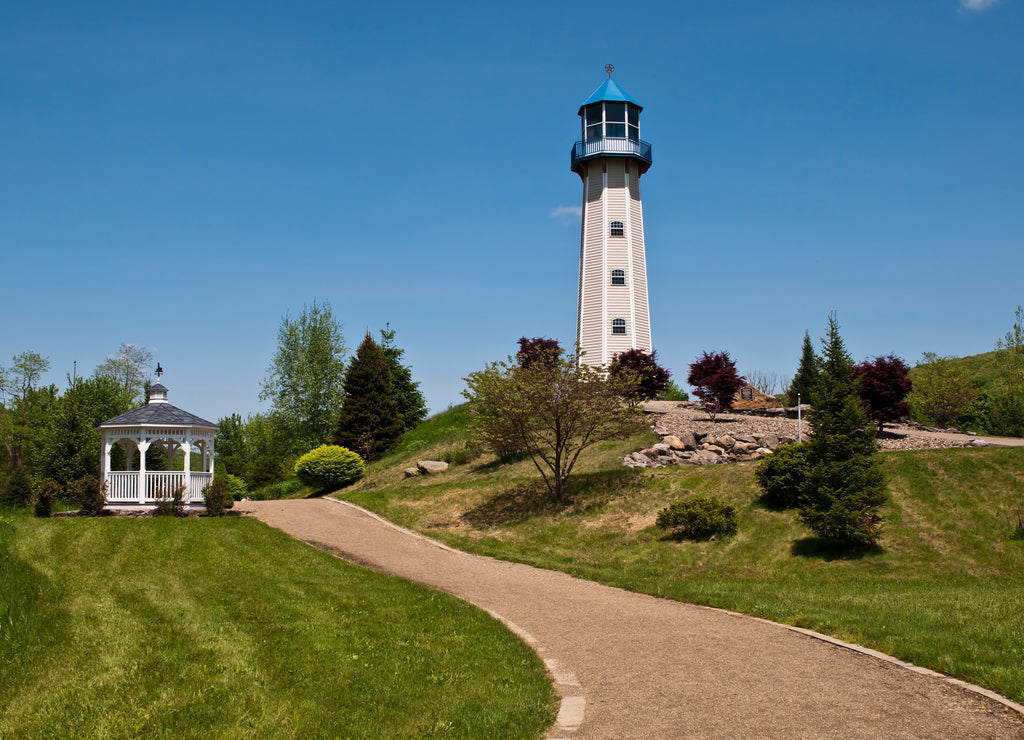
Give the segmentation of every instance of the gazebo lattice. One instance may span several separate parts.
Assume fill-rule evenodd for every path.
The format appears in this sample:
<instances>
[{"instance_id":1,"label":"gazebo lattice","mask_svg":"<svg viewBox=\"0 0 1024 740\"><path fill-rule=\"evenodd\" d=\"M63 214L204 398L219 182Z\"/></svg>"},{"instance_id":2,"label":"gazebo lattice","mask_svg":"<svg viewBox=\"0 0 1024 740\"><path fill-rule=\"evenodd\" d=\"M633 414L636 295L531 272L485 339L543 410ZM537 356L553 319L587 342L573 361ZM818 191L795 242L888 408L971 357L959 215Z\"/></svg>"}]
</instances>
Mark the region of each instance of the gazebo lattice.
<instances>
[{"instance_id":1,"label":"gazebo lattice","mask_svg":"<svg viewBox=\"0 0 1024 740\"><path fill-rule=\"evenodd\" d=\"M167 401L168 389L159 382L162 369L158 365L158 382L151 387L147 405L102 423L99 427L102 437L101 476L106 485L107 508L150 508L159 500L170 498L178 487L183 487L183 502L190 507L204 507L203 488L212 481L214 468L214 440L218 425L173 406ZM160 469L147 470L147 452L155 448L162 452ZM112 470L112 451L118 445L124 452L124 470Z\"/></svg>"}]
</instances>

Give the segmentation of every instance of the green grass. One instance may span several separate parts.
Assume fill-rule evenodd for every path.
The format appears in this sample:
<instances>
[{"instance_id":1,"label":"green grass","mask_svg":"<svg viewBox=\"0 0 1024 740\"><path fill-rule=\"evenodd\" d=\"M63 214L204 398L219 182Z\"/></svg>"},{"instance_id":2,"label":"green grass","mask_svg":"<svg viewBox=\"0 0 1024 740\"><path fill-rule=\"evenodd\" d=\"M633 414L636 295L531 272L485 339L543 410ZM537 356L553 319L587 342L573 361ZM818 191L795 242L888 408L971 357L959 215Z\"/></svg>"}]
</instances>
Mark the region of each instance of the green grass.
<instances>
[{"instance_id":1,"label":"green grass","mask_svg":"<svg viewBox=\"0 0 1024 740\"><path fill-rule=\"evenodd\" d=\"M751 463L706 468L684 467L637 471L621 468L620 457L642 441L608 444L583 458L571 484L569 507L555 507L528 460L501 466L485 457L436 477L403 479L399 470L415 458L390 457L391 470L380 470L372 481L341 492L343 497L376 510L395 521L471 551L559 570L635 591L725 608L818 630L990 688L1018 701L1024 701L1024 540L1015 535L1016 512L1024 508L1024 448L940 450L882 455L893 496L880 548L856 553L836 551L811 537L792 511L773 511L760 503ZM686 542L669 538L653 524L658 511L691 492L718 496L739 509L739 534L715 542ZM444 448L444 439L434 439L434 449Z\"/></svg>"},{"instance_id":2,"label":"green grass","mask_svg":"<svg viewBox=\"0 0 1024 740\"><path fill-rule=\"evenodd\" d=\"M0 512L0 737L67 738L181 738L538 737L553 719L554 698L538 657L490 616L449 596L349 565L249 518L205 519L70 518L41 520Z\"/></svg>"}]
</instances>

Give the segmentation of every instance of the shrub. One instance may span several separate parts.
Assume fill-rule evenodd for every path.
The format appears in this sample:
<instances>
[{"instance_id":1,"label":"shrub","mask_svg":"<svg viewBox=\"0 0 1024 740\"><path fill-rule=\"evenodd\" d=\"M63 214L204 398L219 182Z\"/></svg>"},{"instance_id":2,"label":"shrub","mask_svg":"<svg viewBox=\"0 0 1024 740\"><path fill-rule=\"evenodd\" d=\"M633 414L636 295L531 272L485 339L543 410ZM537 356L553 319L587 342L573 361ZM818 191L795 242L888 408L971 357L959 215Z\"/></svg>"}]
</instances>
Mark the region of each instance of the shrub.
<instances>
[{"instance_id":1,"label":"shrub","mask_svg":"<svg viewBox=\"0 0 1024 740\"><path fill-rule=\"evenodd\" d=\"M735 534L738 528L738 517L736 508L732 505L711 497L697 495L676 502L659 512L657 518L657 526L667 530L674 530L678 535L695 540L705 540L717 535L725 536Z\"/></svg>"},{"instance_id":2,"label":"shrub","mask_svg":"<svg viewBox=\"0 0 1024 740\"><path fill-rule=\"evenodd\" d=\"M249 498L253 500L276 500L300 491L304 486L303 482L295 476L291 478L253 490L248 493Z\"/></svg>"},{"instance_id":3,"label":"shrub","mask_svg":"<svg viewBox=\"0 0 1024 740\"><path fill-rule=\"evenodd\" d=\"M228 473L224 478L230 490L231 496L233 501L240 501L245 497L248 491L245 480L240 477Z\"/></svg>"},{"instance_id":4,"label":"shrub","mask_svg":"<svg viewBox=\"0 0 1024 740\"><path fill-rule=\"evenodd\" d=\"M225 477L215 477L214 480L203 488L203 495L207 514L213 516L222 516L232 507L233 503L230 486Z\"/></svg>"},{"instance_id":5,"label":"shrub","mask_svg":"<svg viewBox=\"0 0 1024 740\"><path fill-rule=\"evenodd\" d=\"M366 465L358 454L344 447L333 445L322 445L300 457L295 466L295 473L304 484L324 488L341 488L358 480L366 473Z\"/></svg>"},{"instance_id":6,"label":"shrub","mask_svg":"<svg viewBox=\"0 0 1024 740\"><path fill-rule=\"evenodd\" d=\"M32 503L34 507L35 516L43 518L50 517L54 499L60 494L61 490L59 485L51 479L45 478L36 485L32 493Z\"/></svg>"},{"instance_id":7,"label":"shrub","mask_svg":"<svg viewBox=\"0 0 1024 740\"><path fill-rule=\"evenodd\" d=\"M68 491L71 497L77 504L82 514L92 516L99 516L103 514L106 501L106 482L101 483L99 477L91 476L85 476L68 485Z\"/></svg>"},{"instance_id":8,"label":"shrub","mask_svg":"<svg viewBox=\"0 0 1024 740\"><path fill-rule=\"evenodd\" d=\"M179 485L170 490L164 490L156 497L154 515L157 516L170 516L181 517L185 516L184 491L185 485Z\"/></svg>"},{"instance_id":9,"label":"shrub","mask_svg":"<svg viewBox=\"0 0 1024 740\"><path fill-rule=\"evenodd\" d=\"M807 467L806 448L799 444L788 444L779 447L759 464L755 471L755 478L763 492L763 501L774 509L785 509L794 508L799 505L799 497L807 475Z\"/></svg>"}]
</instances>

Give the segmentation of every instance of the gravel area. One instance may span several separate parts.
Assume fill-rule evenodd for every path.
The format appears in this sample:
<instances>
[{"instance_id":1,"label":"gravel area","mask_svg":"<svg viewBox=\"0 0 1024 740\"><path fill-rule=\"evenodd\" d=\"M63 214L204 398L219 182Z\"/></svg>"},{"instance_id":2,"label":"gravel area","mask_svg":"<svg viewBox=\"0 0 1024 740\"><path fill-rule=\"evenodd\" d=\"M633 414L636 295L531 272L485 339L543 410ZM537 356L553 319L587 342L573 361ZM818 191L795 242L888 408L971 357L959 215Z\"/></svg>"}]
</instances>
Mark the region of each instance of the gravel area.
<instances>
[{"instance_id":1,"label":"gravel area","mask_svg":"<svg viewBox=\"0 0 1024 740\"><path fill-rule=\"evenodd\" d=\"M695 434L704 434L713 432L717 435L746 433L758 438L770 435L782 438L797 439L798 421L794 419L765 417L739 414L723 413L716 415L716 421L712 422L706 412L677 407L675 403L656 402L645 406L649 412L660 415L653 422L654 431L661 436L689 431ZM906 425L889 424L877 439L881 450L906 450L970 447L971 436L964 434L938 434L923 432ZM805 418L802 426L805 439L811 428Z\"/></svg>"}]
</instances>

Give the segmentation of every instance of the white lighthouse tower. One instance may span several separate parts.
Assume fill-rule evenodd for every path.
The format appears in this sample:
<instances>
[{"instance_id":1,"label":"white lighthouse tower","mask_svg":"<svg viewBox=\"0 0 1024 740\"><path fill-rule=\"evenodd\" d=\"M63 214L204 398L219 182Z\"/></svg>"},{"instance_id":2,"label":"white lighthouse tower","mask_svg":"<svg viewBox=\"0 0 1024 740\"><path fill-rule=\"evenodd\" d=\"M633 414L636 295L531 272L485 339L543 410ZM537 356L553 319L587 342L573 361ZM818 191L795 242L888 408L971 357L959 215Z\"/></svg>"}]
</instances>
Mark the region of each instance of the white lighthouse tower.
<instances>
[{"instance_id":1,"label":"white lighthouse tower","mask_svg":"<svg viewBox=\"0 0 1024 740\"><path fill-rule=\"evenodd\" d=\"M582 122L581 140L576 142L571 152L571 168L583 180L583 192L577 334L577 344L584 355L581 361L589 365L608 365L618 353L635 348L652 351L642 209L639 180L652 164L651 145L640 139L639 117L642 107L611 80L612 65L606 65L608 79L583 103L578 112Z\"/></svg>"}]
</instances>

